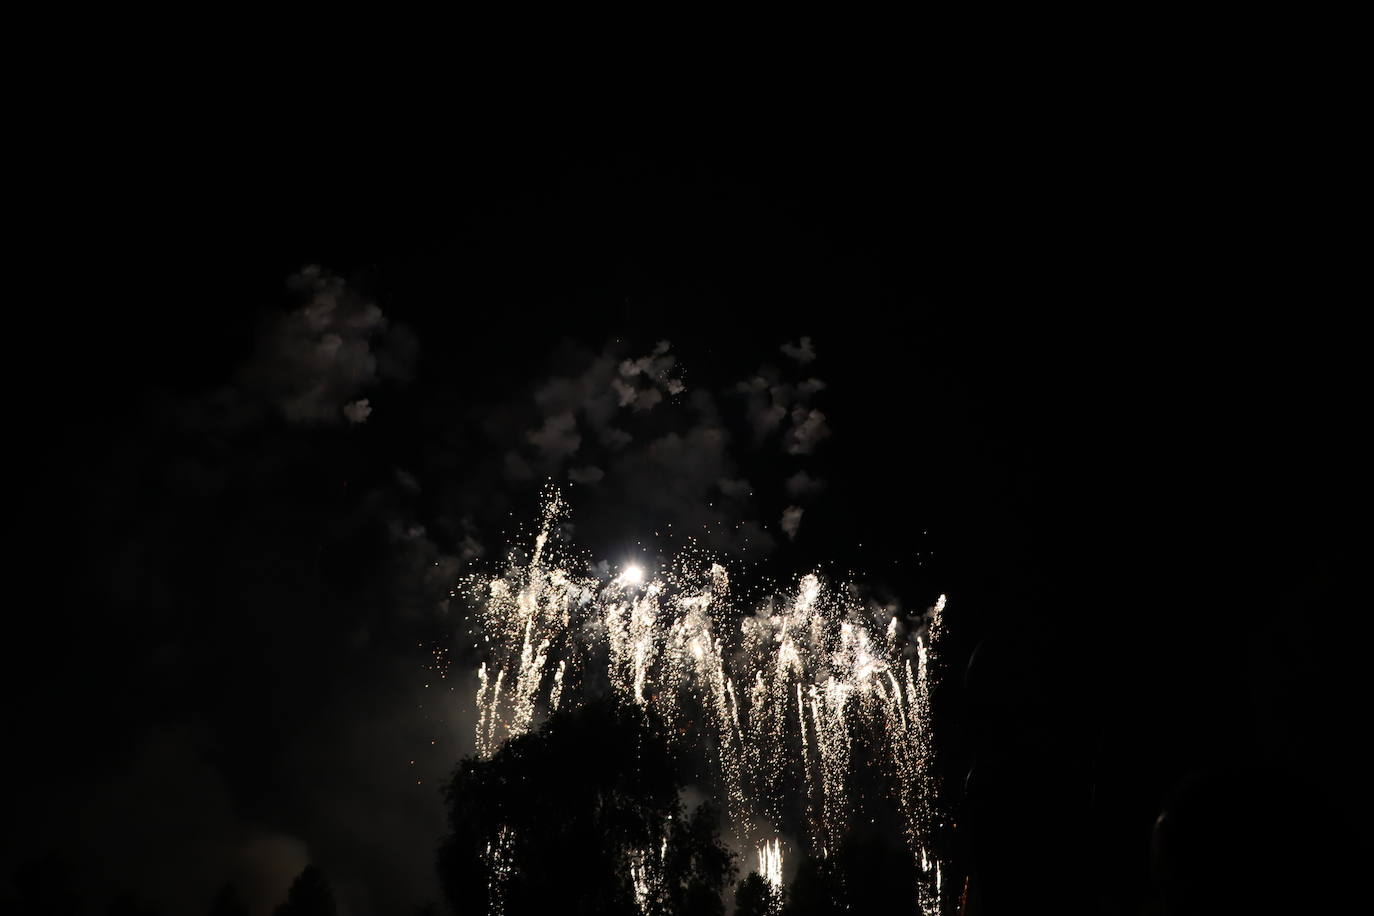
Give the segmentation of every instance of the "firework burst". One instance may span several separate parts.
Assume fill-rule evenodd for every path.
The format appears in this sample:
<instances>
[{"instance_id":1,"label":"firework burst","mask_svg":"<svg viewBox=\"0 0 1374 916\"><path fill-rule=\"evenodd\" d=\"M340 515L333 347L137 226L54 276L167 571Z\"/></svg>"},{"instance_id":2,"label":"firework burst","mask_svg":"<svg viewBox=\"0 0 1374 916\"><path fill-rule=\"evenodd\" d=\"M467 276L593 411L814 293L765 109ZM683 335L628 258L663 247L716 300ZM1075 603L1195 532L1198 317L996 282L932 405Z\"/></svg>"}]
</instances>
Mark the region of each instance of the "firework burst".
<instances>
[{"instance_id":1,"label":"firework burst","mask_svg":"<svg viewBox=\"0 0 1374 916\"><path fill-rule=\"evenodd\" d=\"M925 629L908 638L895 618L881 628L849 592L808 573L790 591L750 610L735 604L726 567L693 555L654 575L633 564L608 577L572 560L552 537L566 506L555 492L547 501L542 524L527 558L513 559L503 576L474 576L467 584L477 603L486 658L478 670L476 745L478 756L488 757L506 740L531 730L538 715L579 701L595 684L607 682L619 700L652 713L670 743L704 752L737 847L756 850L759 872L775 890L781 888L790 810L804 810L801 843L822 859L836 850L847 829L856 735L875 752L901 816L919 881L912 891L923 914L941 913L941 864L933 840L940 824L933 757L931 697L945 598L929 609ZM626 863L638 900L648 900L653 892L659 850L644 849ZM494 838L492 881L499 883L504 865L499 852L506 838Z\"/></svg>"}]
</instances>

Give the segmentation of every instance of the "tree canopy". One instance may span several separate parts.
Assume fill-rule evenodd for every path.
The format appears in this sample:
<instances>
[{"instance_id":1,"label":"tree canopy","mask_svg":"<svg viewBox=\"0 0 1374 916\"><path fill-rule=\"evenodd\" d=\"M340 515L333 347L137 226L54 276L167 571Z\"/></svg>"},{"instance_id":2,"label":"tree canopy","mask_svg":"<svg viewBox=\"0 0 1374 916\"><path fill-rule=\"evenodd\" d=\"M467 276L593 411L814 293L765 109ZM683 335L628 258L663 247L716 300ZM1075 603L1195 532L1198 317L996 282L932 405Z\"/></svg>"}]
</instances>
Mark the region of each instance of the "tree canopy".
<instances>
[{"instance_id":1,"label":"tree canopy","mask_svg":"<svg viewBox=\"0 0 1374 916\"><path fill-rule=\"evenodd\" d=\"M286 901L276 909L275 916L335 916L337 909L332 891L322 871L314 866L307 866L294 881L289 891Z\"/></svg>"},{"instance_id":2,"label":"tree canopy","mask_svg":"<svg viewBox=\"0 0 1374 916\"><path fill-rule=\"evenodd\" d=\"M460 763L446 791L450 832L439 852L439 869L445 892L456 911L481 911L498 894L508 916L553 912L607 916L722 914L722 895L735 871L732 857L719 840L716 811L705 804L688 813L679 797L683 784L671 754L641 710L627 709L606 699L552 716L540 730L510 740L488 760L469 758Z\"/></svg>"}]
</instances>

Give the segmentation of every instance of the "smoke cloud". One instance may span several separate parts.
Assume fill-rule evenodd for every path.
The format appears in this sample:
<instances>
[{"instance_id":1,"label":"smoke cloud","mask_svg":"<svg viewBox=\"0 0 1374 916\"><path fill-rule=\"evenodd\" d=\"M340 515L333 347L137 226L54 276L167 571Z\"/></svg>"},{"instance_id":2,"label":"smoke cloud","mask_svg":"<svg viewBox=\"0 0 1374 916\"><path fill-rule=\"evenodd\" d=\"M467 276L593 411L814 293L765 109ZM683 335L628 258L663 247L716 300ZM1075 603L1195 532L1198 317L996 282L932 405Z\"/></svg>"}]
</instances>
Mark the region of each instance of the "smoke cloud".
<instances>
[{"instance_id":1,"label":"smoke cloud","mask_svg":"<svg viewBox=\"0 0 1374 916\"><path fill-rule=\"evenodd\" d=\"M414 334L405 328L392 329L378 306L362 298L339 277L312 264L289 278L288 286L307 300L292 312L272 318L260 338L253 359L241 372L243 388L270 401L289 422L307 424L364 423L373 409L368 399L357 396L382 380L409 381L417 348Z\"/></svg>"}]
</instances>

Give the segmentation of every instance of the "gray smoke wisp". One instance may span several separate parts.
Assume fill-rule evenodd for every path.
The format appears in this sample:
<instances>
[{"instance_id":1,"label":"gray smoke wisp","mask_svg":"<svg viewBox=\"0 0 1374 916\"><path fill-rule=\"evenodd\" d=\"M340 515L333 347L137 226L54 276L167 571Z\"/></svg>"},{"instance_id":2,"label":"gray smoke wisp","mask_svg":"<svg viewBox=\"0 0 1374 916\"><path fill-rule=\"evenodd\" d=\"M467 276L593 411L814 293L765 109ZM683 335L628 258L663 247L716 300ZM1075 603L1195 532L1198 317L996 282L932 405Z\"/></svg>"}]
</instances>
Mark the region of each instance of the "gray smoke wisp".
<instances>
[{"instance_id":1,"label":"gray smoke wisp","mask_svg":"<svg viewBox=\"0 0 1374 916\"><path fill-rule=\"evenodd\" d=\"M252 360L241 373L244 388L268 399L288 422L310 424L365 423L374 408L369 398L358 396L382 380L409 381L416 352L415 336L405 327L392 327L379 307L358 294L340 277L312 264L291 276L287 285L305 300L299 307L269 320Z\"/></svg>"}]
</instances>

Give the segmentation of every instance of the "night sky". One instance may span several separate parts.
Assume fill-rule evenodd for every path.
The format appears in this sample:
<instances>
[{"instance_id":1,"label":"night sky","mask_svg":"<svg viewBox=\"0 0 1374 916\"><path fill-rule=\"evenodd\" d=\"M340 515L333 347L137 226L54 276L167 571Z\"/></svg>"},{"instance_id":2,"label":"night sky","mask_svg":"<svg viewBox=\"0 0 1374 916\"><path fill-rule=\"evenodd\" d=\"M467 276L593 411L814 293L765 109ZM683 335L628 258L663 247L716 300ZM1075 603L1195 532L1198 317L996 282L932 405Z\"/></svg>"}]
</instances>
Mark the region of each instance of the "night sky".
<instances>
[{"instance_id":1,"label":"night sky","mask_svg":"<svg viewBox=\"0 0 1374 916\"><path fill-rule=\"evenodd\" d=\"M1368 659L1355 635L1356 443L1366 425L1353 298L1334 278L1349 247L1314 215L1324 179L1291 175L1260 123L1070 112L943 126L876 102L853 106L626 118L612 132L585 119L456 111L428 129L380 110L260 121L236 111L187 120L156 108L87 121L95 146L64 144L33 187L40 256L21 261L7 376L14 496L5 693L10 794L3 858L6 877L56 862L93 908L128 890L172 913L205 913L216 887L237 881L257 912L270 912L306 863L321 866L349 914L402 913L440 897L432 860L444 824L438 786L471 746L471 691L453 585L528 535L548 479L568 494L578 543L608 563L697 541L780 582L820 566L915 614L946 593L950 646L938 710L943 769L965 826L959 860L992 914L1029 899L1063 912L1160 913L1150 847L1155 818L1193 780L1222 782L1260 834L1235 899L1254 892L1272 861L1298 858L1339 885L1352 837L1368 829L1369 792L1351 699ZM618 403L606 368L634 358L671 359L684 389ZM318 319L340 338L337 358L317 358ZM452 651L449 680L429 669L435 646Z\"/></svg>"}]
</instances>

